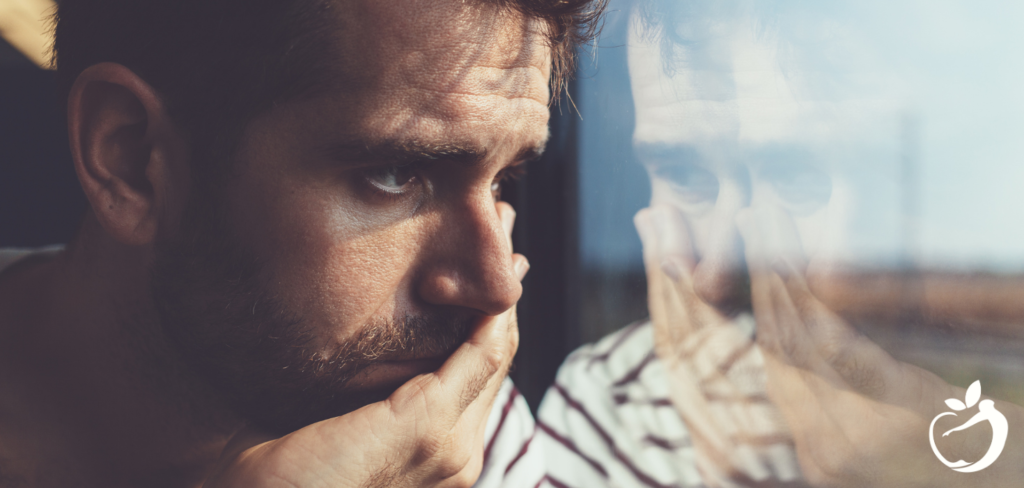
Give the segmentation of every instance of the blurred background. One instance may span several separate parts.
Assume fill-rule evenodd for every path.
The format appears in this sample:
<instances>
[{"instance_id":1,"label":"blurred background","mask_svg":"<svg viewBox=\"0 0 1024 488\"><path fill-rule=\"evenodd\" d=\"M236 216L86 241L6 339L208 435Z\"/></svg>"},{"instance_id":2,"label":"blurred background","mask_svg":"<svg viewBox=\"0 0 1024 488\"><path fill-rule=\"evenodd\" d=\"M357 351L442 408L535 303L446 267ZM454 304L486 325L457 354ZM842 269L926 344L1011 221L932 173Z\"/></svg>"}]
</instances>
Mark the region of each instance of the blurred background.
<instances>
[{"instance_id":1,"label":"blurred background","mask_svg":"<svg viewBox=\"0 0 1024 488\"><path fill-rule=\"evenodd\" d=\"M857 197L850 217L844 223L844 287L829 303L897 359L926 368L961 388L980 378L987 394L1024 405L1024 232L1024 59L1013 54L1024 48L1024 33L1018 26L1024 5L1006 1L864 1L852 2L760 2L758 6L786 4L773 13L791 38L838 44L846 35L856 40L853 46L843 45L843 55L816 53L852 73L864 65L871 81L885 80L878 93L902 108L872 128L877 135L871 158L855 161L832 173L833 185L848 185ZM582 60L572 97L579 110L575 123L574 220L574 314L567 323L571 345L594 340L646 315L642 249L630 218L649 203L650 181L633 150L635 116L627 53L630 10L641 1L612 1L601 38ZM684 8L701 3L680 1Z\"/></svg>"}]
</instances>

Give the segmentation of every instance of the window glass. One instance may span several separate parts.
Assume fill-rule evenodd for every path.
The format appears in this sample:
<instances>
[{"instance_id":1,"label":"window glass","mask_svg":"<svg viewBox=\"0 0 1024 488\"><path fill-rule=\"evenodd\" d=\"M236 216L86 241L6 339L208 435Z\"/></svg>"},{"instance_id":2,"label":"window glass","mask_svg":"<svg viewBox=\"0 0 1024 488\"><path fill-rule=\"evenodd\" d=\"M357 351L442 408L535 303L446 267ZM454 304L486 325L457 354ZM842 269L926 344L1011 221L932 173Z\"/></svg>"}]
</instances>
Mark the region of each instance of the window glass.
<instances>
[{"instance_id":1,"label":"window glass","mask_svg":"<svg viewBox=\"0 0 1024 488\"><path fill-rule=\"evenodd\" d=\"M896 483L955 476L959 486L980 486L1007 474L1024 459L1024 206L1024 89L1024 31L1019 26L1024 4L988 1L653 1L613 2L593 57L583 59L574 99L579 108L579 223L582 338L593 342L637 319L652 318L658 356L670 372L674 405L684 418L706 420L704 427L687 426L708 437L721 432L729 442L695 441L697 450L725 479L738 472L753 479L782 476L767 450L755 448L745 462L730 455L755 428L743 422L765 418L780 419L780 444L791 447L804 478L814 484L872 480ZM730 371L737 360L749 369L748 382ZM748 406L762 401L774 410L767 413ZM815 456L810 453L831 449L842 454ZM737 408L735 416L714 413Z\"/></svg>"}]
</instances>

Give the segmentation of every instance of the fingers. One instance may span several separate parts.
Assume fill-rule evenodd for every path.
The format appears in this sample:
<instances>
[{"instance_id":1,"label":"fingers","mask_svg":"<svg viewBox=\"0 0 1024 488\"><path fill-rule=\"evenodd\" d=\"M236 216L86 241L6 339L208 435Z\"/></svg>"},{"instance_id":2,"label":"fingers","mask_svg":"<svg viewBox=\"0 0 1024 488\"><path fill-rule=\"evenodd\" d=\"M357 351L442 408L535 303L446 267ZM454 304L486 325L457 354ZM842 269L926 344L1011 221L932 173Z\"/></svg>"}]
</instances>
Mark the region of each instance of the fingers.
<instances>
[{"instance_id":1,"label":"fingers","mask_svg":"<svg viewBox=\"0 0 1024 488\"><path fill-rule=\"evenodd\" d=\"M692 273L696 262L692 243L686 221L678 211L669 205L659 204L641 210L635 215L634 222L643 244L645 261L656 267L660 267L672 280L692 283Z\"/></svg>"},{"instance_id":2,"label":"fingers","mask_svg":"<svg viewBox=\"0 0 1024 488\"><path fill-rule=\"evenodd\" d=\"M448 427L452 426L472 402L476 400L488 385L493 377L503 378L509 366L517 345L512 336L519 332L509 321L514 319L514 312L510 310L498 316L486 317L475 329L465 343L460 346L437 371L415 378L398 390L393 397L400 401L406 394L421 394L427 402L426 409L439 412L449 411Z\"/></svg>"},{"instance_id":3,"label":"fingers","mask_svg":"<svg viewBox=\"0 0 1024 488\"><path fill-rule=\"evenodd\" d=\"M756 324L758 342L765 353L779 356L788 360L787 355L784 351L784 346L794 346L782 340L780 336L781 332L776 321L772 296L772 282L775 278L766 264L768 258L760 232L752 210L744 209L737 213L736 220L737 227L744 241L744 247L751 284L751 298ZM799 344L805 347L810 346Z\"/></svg>"},{"instance_id":4,"label":"fingers","mask_svg":"<svg viewBox=\"0 0 1024 488\"><path fill-rule=\"evenodd\" d=\"M221 459L230 459L235 457L244 451L274 439L274 437L261 431L247 426L233 436L222 451Z\"/></svg>"},{"instance_id":5,"label":"fingers","mask_svg":"<svg viewBox=\"0 0 1024 488\"><path fill-rule=\"evenodd\" d=\"M819 358L816 344L801 311L794 302L779 271L785 270L789 259L800 261L802 257L793 257L794 247L786 233L792 227L776 215L745 209L737 214L737 225L743 238L751 281L752 302L758 330L757 337L765 353L776 356L784 362L827 376L833 376ZM808 310L807 301L812 300L814 296L799 295L804 310ZM802 275L799 271L794 271L787 276Z\"/></svg>"},{"instance_id":6,"label":"fingers","mask_svg":"<svg viewBox=\"0 0 1024 488\"><path fill-rule=\"evenodd\" d=\"M513 263L513 269L519 281L522 281L529 270L530 266L529 262L525 256L517 253L512 255Z\"/></svg>"},{"instance_id":7,"label":"fingers","mask_svg":"<svg viewBox=\"0 0 1024 488\"><path fill-rule=\"evenodd\" d=\"M813 295L805 279L806 265L802 255L798 253L794 227L791 220L762 212L758 213L747 211L736 219L746 244L751 275L754 305L760 331L759 336L767 349L788 363L815 373L832 385L851 389L870 398L879 399L891 392L888 385L897 384L900 365L883 350L860 334Z\"/></svg>"},{"instance_id":8,"label":"fingers","mask_svg":"<svg viewBox=\"0 0 1024 488\"><path fill-rule=\"evenodd\" d=\"M880 399L887 393L886 385L893 383L887 379L899 371L900 365L887 353L868 339L860 334L818 300L811 292L803 276L788 264L780 266L779 274L784 278L785 291L780 293L788 298L803 321L807 324L818 354L846 383L856 391L871 398Z\"/></svg>"},{"instance_id":9,"label":"fingers","mask_svg":"<svg viewBox=\"0 0 1024 488\"><path fill-rule=\"evenodd\" d=\"M706 306L702 306L693 290L694 253L686 221L677 210L667 205L656 205L639 211L633 219L643 243L644 260L648 283L649 310L659 339L658 354L663 357L672 354L674 349L679 349L688 338L705 323L714 322Z\"/></svg>"},{"instance_id":10,"label":"fingers","mask_svg":"<svg viewBox=\"0 0 1024 488\"><path fill-rule=\"evenodd\" d=\"M414 378L397 390L388 400L392 410L398 413L409 407L417 408L421 406L427 410L444 416L437 425L443 429L453 429L458 421L475 426L487 419L493 399L506 375L518 347L519 337L514 306L502 314L482 318L469 337L445 362L437 371ZM515 214L510 205L499 201L496 206L506 231L510 234ZM513 270L520 281L524 278L530 267L528 260L522 254L512 254Z\"/></svg>"},{"instance_id":11,"label":"fingers","mask_svg":"<svg viewBox=\"0 0 1024 488\"><path fill-rule=\"evenodd\" d=\"M515 211L511 205L503 201L496 202L496 209L506 234L510 251L512 248L512 232L516 215Z\"/></svg>"}]
</instances>

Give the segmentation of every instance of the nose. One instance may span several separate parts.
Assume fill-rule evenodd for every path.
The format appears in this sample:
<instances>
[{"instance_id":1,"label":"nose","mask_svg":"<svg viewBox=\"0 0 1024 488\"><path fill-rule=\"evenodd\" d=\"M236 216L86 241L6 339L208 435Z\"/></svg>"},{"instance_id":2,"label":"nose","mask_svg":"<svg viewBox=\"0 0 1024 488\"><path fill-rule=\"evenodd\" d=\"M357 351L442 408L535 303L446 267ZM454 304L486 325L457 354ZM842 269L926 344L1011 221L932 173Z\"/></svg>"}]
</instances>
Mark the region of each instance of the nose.
<instances>
[{"instance_id":1,"label":"nose","mask_svg":"<svg viewBox=\"0 0 1024 488\"><path fill-rule=\"evenodd\" d=\"M734 223L736 212L749 205L749 190L743 181L721 181L719 195L713 210L706 218L704 239L698 239L698 260L693 275L694 293L704 302L726 314L731 314L748 307L750 300L749 280L745 260L742 240Z\"/></svg>"},{"instance_id":2,"label":"nose","mask_svg":"<svg viewBox=\"0 0 1024 488\"><path fill-rule=\"evenodd\" d=\"M441 217L427 244L427 255L417 287L420 297L428 303L434 305L461 307L491 316L500 314L516 304L522 293L522 287L514 268L509 234L515 211L506 203L500 202L496 205L489 190L488 193L452 204L439 213Z\"/></svg>"}]
</instances>

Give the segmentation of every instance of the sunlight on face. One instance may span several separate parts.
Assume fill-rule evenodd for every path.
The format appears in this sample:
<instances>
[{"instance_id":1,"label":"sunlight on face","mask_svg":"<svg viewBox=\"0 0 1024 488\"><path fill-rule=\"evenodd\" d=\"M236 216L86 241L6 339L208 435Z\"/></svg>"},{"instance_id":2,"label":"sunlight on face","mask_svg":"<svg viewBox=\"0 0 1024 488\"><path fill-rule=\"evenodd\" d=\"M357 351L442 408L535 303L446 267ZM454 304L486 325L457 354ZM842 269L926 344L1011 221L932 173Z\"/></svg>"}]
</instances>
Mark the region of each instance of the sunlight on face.
<instances>
[{"instance_id":1,"label":"sunlight on face","mask_svg":"<svg viewBox=\"0 0 1024 488\"><path fill-rule=\"evenodd\" d=\"M237 145L233 177L225 183L218 207L197 204L195 232L165 254L161 284L164 316L208 377L226 392L237 409L269 430L284 432L376 402L416 375L437 369L484 317L501 314L516 304L523 290L514 270L508 230L499 212L500 184L511 171L543 150L547 136L550 54L541 22L451 0L447 2L364 2L360 24L339 26L340 43L350 47L347 58L339 61L351 76L317 97L278 104L249 122ZM213 295L228 306L209 307Z\"/></svg>"}]
</instances>

